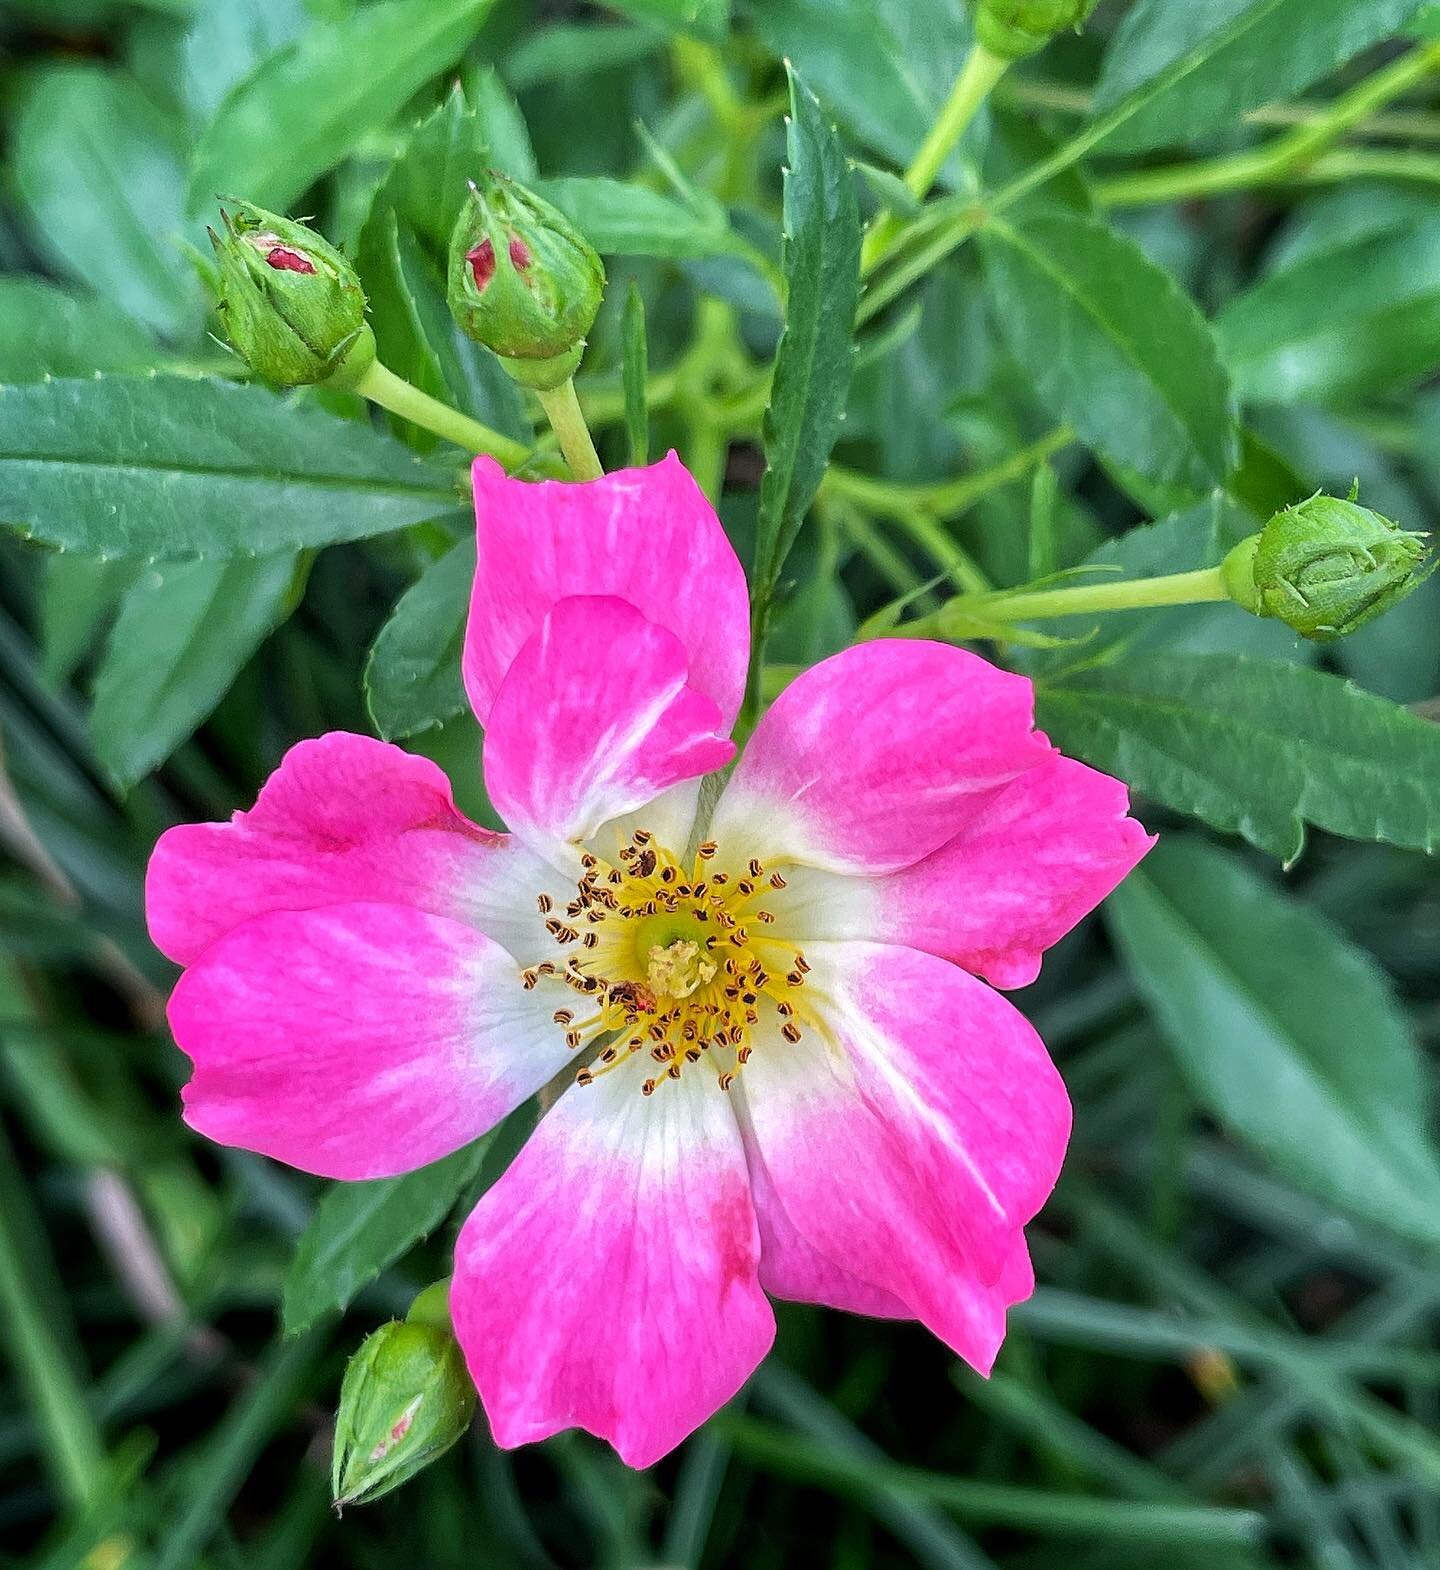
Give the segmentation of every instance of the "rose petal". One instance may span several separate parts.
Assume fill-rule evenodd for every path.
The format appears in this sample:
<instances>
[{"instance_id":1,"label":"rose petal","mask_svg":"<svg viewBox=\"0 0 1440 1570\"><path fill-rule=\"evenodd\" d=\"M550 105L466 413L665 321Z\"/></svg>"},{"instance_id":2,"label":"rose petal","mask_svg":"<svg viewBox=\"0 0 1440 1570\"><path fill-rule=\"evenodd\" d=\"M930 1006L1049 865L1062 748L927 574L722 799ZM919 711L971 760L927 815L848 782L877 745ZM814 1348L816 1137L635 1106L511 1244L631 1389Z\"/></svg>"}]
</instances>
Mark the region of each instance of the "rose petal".
<instances>
[{"instance_id":1,"label":"rose petal","mask_svg":"<svg viewBox=\"0 0 1440 1570\"><path fill-rule=\"evenodd\" d=\"M813 968L803 998L822 1017L793 1046L773 1031L758 1045L740 1080L749 1136L768 1179L768 1198L810 1248L848 1277L901 1302L972 1365L987 1372L1003 1337L1005 1310L1033 1287L1020 1230L1048 1196L1060 1168L1070 1124L1069 1099L1043 1047L1023 1017L995 993L948 963L913 951L865 944L821 944L805 951Z\"/></svg>"},{"instance_id":2,"label":"rose petal","mask_svg":"<svg viewBox=\"0 0 1440 1570\"><path fill-rule=\"evenodd\" d=\"M687 684L687 654L679 638L615 597L577 596L558 601L516 657L500 686L491 711L485 749L486 782L493 805L519 835L534 842L586 840L606 822L640 807L673 786L724 766L734 754L734 746L721 732L721 716L713 700Z\"/></svg>"},{"instance_id":3,"label":"rose petal","mask_svg":"<svg viewBox=\"0 0 1440 1570\"><path fill-rule=\"evenodd\" d=\"M168 1009L174 1039L195 1065L184 1094L186 1122L218 1143L246 1148L327 1177L352 1180L394 1175L428 1164L478 1137L551 1077L568 1060L562 1034L549 1015L569 993L556 982L524 992L513 957L469 926L398 905L348 904L301 912L273 912L246 922L212 944L178 982Z\"/></svg>"},{"instance_id":4,"label":"rose petal","mask_svg":"<svg viewBox=\"0 0 1440 1570\"><path fill-rule=\"evenodd\" d=\"M152 940L172 961L189 965L215 940L252 917L276 910L302 910L355 901L405 904L481 927L528 964L554 950L536 909L536 895L563 891L565 884L520 843L474 825L455 808L448 779L434 763L372 738L338 731L291 747L250 811L236 813L228 823L177 825L159 838L146 875L146 912Z\"/></svg>"},{"instance_id":5,"label":"rose petal","mask_svg":"<svg viewBox=\"0 0 1440 1570\"><path fill-rule=\"evenodd\" d=\"M455 1327L498 1444L513 1447L577 1425L611 1442L627 1464L642 1468L660 1459L734 1395L765 1354L773 1337L773 1315L756 1279L758 1244L742 1146L728 1099L705 1070L664 1082L649 1099L639 1093L640 1074L628 1066L563 1094L504 1177L483 1197L458 1239L451 1303Z\"/></svg>"},{"instance_id":6,"label":"rose petal","mask_svg":"<svg viewBox=\"0 0 1440 1570\"><path fill-rule=\"evenodd\" d=\"M716 809L711 834L725 848L737 846L767 862L795 862L842 873L874 874L909 866L950 839L968 813L1047 755L1052 749L1032 728L1033 690L1028 679L1000 670L966 651L926 641L885 640L855 646L812 667L783 691L760 721Z\"/></svg>"},{"instance_id":7,"label":"rose petal","mask_svg":"<svg viewBox=\"0 0 1440 1570\"><path fill-rule=\"evenodd\" d=\"M679 638L687 650L690 683L717 703L727 732L743 697L749 642L749 604L744 572L710 504L675 454L648 468L617 471L588 484L510 480L492 459L478 458L472 470L478 529L478 558L463 660L464 681L476 714L485 725L506 670L550 609L562 598L577 595L613 595L624 599Z\"/></svg>"},{"instance_id":8,"label":"rose petal","mask_svg":"<svg viewBox=\"0 0 1440 1570\"><path fill-rule=\"evenodd\" d=\"M1055 752L993 796L984 798L951 841L911 867L874 879L847 877L804 868L796 869L784 890L767 900L785 929L802 941L862 939L894 943L940 955L1002 988L1024 987L1038 976L1042 954L1106 898L1156 842L1128 813L1128 792L1122 783Z\"/></svg>"}]
</instances>

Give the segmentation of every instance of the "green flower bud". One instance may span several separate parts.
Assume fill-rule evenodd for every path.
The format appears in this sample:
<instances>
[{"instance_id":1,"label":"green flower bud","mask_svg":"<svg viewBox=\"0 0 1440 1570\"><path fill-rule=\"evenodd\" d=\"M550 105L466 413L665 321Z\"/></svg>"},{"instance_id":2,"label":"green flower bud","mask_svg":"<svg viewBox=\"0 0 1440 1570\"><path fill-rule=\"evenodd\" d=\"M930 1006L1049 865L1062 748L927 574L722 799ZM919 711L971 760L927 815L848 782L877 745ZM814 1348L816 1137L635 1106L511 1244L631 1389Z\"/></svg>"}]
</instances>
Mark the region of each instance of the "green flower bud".
<instances>
[{"instance_id":1,"label":"green flower bud","mask_svg":"<svg viewBox=\"0 0 1440 1570\"><path fill-rule=\"evenodd\" d=\"M519 184L491 171L472 185L452 235L449 262L449 303L456 320L469 336L495 352L514 379L543 391L560 386L574 374L602 300L606 281L603 264L591 245L559 210Z\"/></svg>"},{"instance_id":2,"label":"green flower bud","mask_svg":"<svg viewBox=\"0 0 1440 1570\"><path fill-rule=\"evenodd\" d=\"M332 1464L332 1497L337 1507L374 1500L395 1489L447 1451L463 1436L473 1416L477 1396L449 1322L447 1303L448 1283L440 1283L420 1294L405 1321L389 1321L366 1339L347 1366L341 1389Z\"/></svg>"},{"instance_id":3,"label":"green flower bud","mask_svg":"<svg viewBox=\"0 0 1440 1570\"><path fill-rule=\"evenodd\" d=\"M975 26L977 41L992 54L1009 62L1037 52L1057 33L1081 24L1095 8L1099 0L979 0Z\"/></svg>"},{"instance_id":4,"label":"green flower bud","mask_svg":"<svg viewBox=\"0 0 1440 1570\"><path fill-rule=\"evenodd\" d=\"M1231 599L1256 615L1282 620L1299 634L1316 641L1330 641L1353 632L1407 597L1435 568L1424 568L1425 536L1402 530L1397 524L1355 502L1319 495L1275 515L1260 534L1248 538L1233 550L1222 564L1226 587Z\"/></svg>"},{"instance_id":5,"label":"green flower bud","mask_svg":"<svg viewBox=\"0 0 1440 1570\"><path fill-rule=\"evenodd\" d=\"M357 277L342 255L311 229L245 202L232 201L222 212L225 235L209 230L220 266L219 307L230 344L261 378L282 387L326 382L352 386L375 359L374 337L365 319L366 298Z\"/></svg>"}]
</instances>

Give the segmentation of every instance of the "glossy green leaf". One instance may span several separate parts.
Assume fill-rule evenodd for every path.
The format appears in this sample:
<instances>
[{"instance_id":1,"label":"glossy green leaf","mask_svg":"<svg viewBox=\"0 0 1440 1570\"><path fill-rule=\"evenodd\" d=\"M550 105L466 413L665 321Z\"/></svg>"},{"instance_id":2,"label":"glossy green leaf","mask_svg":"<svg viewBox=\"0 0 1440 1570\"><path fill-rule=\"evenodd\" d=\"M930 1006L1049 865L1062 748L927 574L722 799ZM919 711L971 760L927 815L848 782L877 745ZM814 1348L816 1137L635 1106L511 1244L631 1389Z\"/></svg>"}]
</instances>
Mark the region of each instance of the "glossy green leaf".
<instances>
[{"instance_id":1,"label":"glossy green leaf","mask_svg":"<svg viewBox=\"0 0 1440 1570\"><path fill-rule=\"evenodd\" d=\"M1110 925L1191 1088L1207 1110L1276 1172L1350 1212L1426 1243L1440 1242L1440 1164L1428 1132L1428 1088L1415 1038L1383 975L1373 961L1314 911L1254 876L1239 859L1213 846L1178 838L1165 840L1112 897L1107 907Z\"/></svg>"},{"instance_id":2,"label":"glossy green leaf","mask_svg":"<svg viewBox=\"0 0 1440 1570\"><path fill-rule=\"evenodd\" d=\"M579 227L595 248L605 255L642 255L673 258L707 257L735 250L738 244L730 231L723 207L711 197L699 210L645 188L613 179L574 177L537 182L537 189Z\"/></svg>"},{"instance_id":3,"label":"glossy green leaf","mask_svg":"<svg viewBox=\"0 0 1440 1570\"><path fill-rule=\"evenodd\" d=\"M1353 839L1384 841L1410 849L1433 851L1440 846L1440 727L1331 675L1290 664L1228 654L1154 654L1082 671L1038 690L1037 721L1061 749L1119 777L1153 800L1246 839L1282 860L1299 855L1307 823Z\"/></svg>"},{"instance_id":4,"label":"glossy green leaf","mask_svg":"<svg viewBox=\"0 0 1440 1570\"><path fill-rule=\"evenodd\" d=\"M648 344L644 300L638 287L632 279L624 308L622 377L628 452L627 460L631 467L644 466L649 460L649 428L646 385L648 370Z\"/></svg>"},{"instance_id":5,"label":"glossy green leaf","mask_svg":"<svg viewBox=\"0 0 1440 1570\"><path fill-rule=\"evenodd\" d=\"M186 103L199 121L208 120L231 89L264 60L297 38L303 32L310 15L303 0L198 0L182 48L181 77Z\"/></svg>"},{"instance_id":6,"label":"glossy green leaf","mask_svg":"<svg viewBox=\"0 0 1440 1570\"><path fill-rule=\"evenodd\" d=\"M1300 400L1334 402L1411 386L1440 369L1440 218L1404 221L1381 233L1363 232L1350 241L1327 245L1270 274L1234 300L1219 315L1214 328L1241 395L1257 401L1284 403Z\"/></svg>"},{"instance_id":7,"label":"glossy green leaf","mask_svg":"<svg viewBox=\"0 0 1440 1570\"><path fill-rule=\"evenodd\" d=\"M196 149L190 189L193 208L206 209L217 195L241 194L260 205L283 211L316 179L339 163L368 133L387 124L426 82L459 59L491 7L494 0L382 0L337 23L314 22L295 42L270 57L224 100Z\"/></svg>"},{"instance_id":8,"label":"glossy green leaf","mask_svg":"<svg viewBox=\"0 0 1440 1570\"><path fill-rule=\"evenodd\" d=\"M137 324L102 298L74 295L38 277L0 276L0 385L38 381L47 376L81 376L96 370L137 371L151 368L160 356L153 342Z\"/></svg>"},{"instance_id":9,"label":"glossy green leaf","mask_svg":"<svg viewBox=\"0 0 1440 1570\"><path fill-rule=\"evenodd\" d=\"M45 563L38 609L45 679L57 685L70 677L88 655L103 626L144 566L133 559L106 559L69 552L53 553Z\"/></svg>"},{"instance_id":10,"label":"glossy green leaf","mask_svg":"<svg viewBox=\"0 0 1440 1570\"><path fill-rule=\"evenodd\" d=\"M440 1225L467 1187L476 1179L488 1144L488 1136L435 1163L400 1177L334 1185L322 1200L299 1242L284 1287L282 1313L286 1334L297 1334L324 1316L344 1309L367 1283Z\"/></svg>"},{"instance_id":11,"label":"glossy green leaf","mask_svg":"<svg viewBox=\"0 0 1440 1570\"><path fill-rule=\"evenodd\" d=\"M0 389L0 521L43 543L105 557L255 556L379 534L443 514L460 500L451 472L418 459L389 437L256 387L206 379L104 376Z\"/></svg>"},{"instance_id":12,"label":"glossy green leaf","mask_svg":"<svg viewBox=\"0 0 1440 1570\"><path fill-rule=\"evenodd\" d=\"M922 142L960 68L970 37L963 7L950 0L745 0L745 11L758 36L777 57L791 60L803 78L866 146L903 168Z\"/></svg>"},{"instance_id":13,"label":"glossy green leaf","mask_svg":"<svg viewBox=\"0 0 1440 1570\"><path fill-rule=\"evenodd\" d=\"M1156 481L1184 485L1200 492L1223 483L1238 458L1238 441L1228 380L1206 321L1176 283L1132 242L1100 220L1069 212L1036 209L1014 224L992 219L980 235L987 285L996 322L1039 399L1056 419L1069 423L1100 452Z\"/></svg>"},{"instance_id":14,"label":"glossy green leaf","mask_svg":"<svg viewBox=\"0 0 1440 1570\"><path fill-rule=\"evenodd\" d=\"M1097 120L1130 98L1138 109L1105 143L1107 152L1142 150L1169 145L1230 126L1259 105L1286 100L1327 76L1351 58L1394 33L1422 9L1421 0L1193 0L1137 0L1124 15L1109 46L1093 104Z\"/></svg>"},{"instance_id":15,"label":"glossy green leaf","mask_svg":"<svg viewBox=\"0 0 1440 1570\"><path fill-rule=\"evenodd\" d=\"M96 676L90 724L97 757L117 786L127 789L162 763L213 710L263 640L295 605L304 575L291 555L162 563L146 568L126 596Z\"/></svg>"},{"instance_id":16,"label":"glossy green leaf","mask_svg":"<svg viewBox=\"0 0 1440 1570\"><path fill-rule=\"evenodd\" d=\"M493 66L473 74L469 84L469 94L478 123L481 137L488 150L488 165L527 184L537 176L538 169L526 122L511 92Z\"/></svg>"},{"instance_id":17,"label":"glossy green leaf","mask_svg":"<svg viewBox=\"0 0 1440 1570\"><path fill-rule=\"evenodd\" d=\"M150 102L131 79L98 67L65 65L37 73L28 80L9 149L11 174L24 216L46 258L56 272L99 294L114 308L160 331L175 333L197 320L203 297L192 267L180 247L183 223L183 148L178 127Z\"/></svg>"},{"instance_id":18,"label":"glossy green leaf","mask_svg":"<svg viewBox=\"0 0 1440 1570\"><path fill-rule=\"evenodd\" d=\"M834 129L812 93L792 70L790 74L791 106L784 202L785 236L782 264L788 286L786 325L777 350L770 400L764 419L763 438L767 466L762 480L753 579L758 595L770 595L818 487L842 425L854 360L853 319L859 292L860 217L854 179Z\"/></svg>"},{"instance_id":19,"label":"glossy green leaf","mask_svg":"<svg viewBox=\"0 0 1440 1570\"><path fill-rule=\"evenodd\" d=\"M444 255L467 193L467 183L490 162L487 141L480 119L457 84L441 106L415 127L389 169L372 205L372 220L385 207L393 210L437 254Z\"/></svg>"},{"instance_id":20,"label":"glossy green leaf","mask_svg":"<svg viewBox=\"0 0 1440 1570\"><path fill-rule=\"evenodd\" d=\"M637 22L653 22L672 30L690 31L716 40L724 35L729 22L730 0L602 0L608 9Z\"/></svg>"},{"instance_id":21,"label":"glossy green leaf","mask_svg":"<svg viewBox=\"0 0 1440 1570\"><path fill-rule=\"evenodd\" d=\"M380 735L388 740L416 735L463 712L466 702L460 671L465 626L475 568L475 540L467 537L433 563L402 596L374 642L365 670L365 690L370 713Z\"/></svg>"}]
</instances>

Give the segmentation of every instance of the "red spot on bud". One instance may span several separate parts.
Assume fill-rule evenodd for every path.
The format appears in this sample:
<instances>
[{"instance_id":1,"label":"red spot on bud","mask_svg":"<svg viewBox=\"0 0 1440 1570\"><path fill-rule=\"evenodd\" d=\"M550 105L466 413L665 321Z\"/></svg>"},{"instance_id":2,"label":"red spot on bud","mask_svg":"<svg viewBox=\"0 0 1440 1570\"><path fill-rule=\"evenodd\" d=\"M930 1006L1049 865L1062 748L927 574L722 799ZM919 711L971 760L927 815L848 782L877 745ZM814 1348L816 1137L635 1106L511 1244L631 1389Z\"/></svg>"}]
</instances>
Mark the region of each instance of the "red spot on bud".
<instances>
[{"instance_id":1,"label":"red spot on bud","mask_svg":"<svg viewBox=\"0 0 1440 1570\"><path fill-rule=\"evenodd\" d=\"M312 275L316 273L316 268L310 260L300 253L282 246L275 246L268 251L265 260L272 269L291 272L304 275Z\"/></svg>"},{"instance_id":2,"label":"red spot on bud","mask_svg":"<svg viewBox=\"0 0 1440 1570\"><path fill-rule=\"evenodd\" d=\"M491 241L487 236L466 254L466 261L470 263L476 288L483 292L493 278L496 267L495 251Z\"/></svg>"},{"instance_id":3,"label":"red spot on bud","mask_svg":"<svg viewBox=\"0 0 1440 1570\"><path fill-rule=\"evenodd\" d=\"M533 258L531 253L524 241L517 236L512 236L509 241L508 250L510 259L515 268L520 271L524 271L532 264Z\"/></svg>"}]
</instances>

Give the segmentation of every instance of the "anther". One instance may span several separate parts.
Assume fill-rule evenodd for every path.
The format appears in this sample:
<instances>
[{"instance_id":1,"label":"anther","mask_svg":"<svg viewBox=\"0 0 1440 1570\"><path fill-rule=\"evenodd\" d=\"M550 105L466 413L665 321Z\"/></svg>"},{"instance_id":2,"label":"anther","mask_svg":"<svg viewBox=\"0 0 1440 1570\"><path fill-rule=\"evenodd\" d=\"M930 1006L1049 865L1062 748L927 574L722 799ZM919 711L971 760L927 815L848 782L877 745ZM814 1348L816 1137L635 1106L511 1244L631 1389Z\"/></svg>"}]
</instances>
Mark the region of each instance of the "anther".
<instances>
[{"instance_id":1,"label":"anther","mask_svg":"<svg viewBox=\"0 0 1440 1570\"><path fill-rule=\"evenodd\" d=\"M548 914L553 908L553 901L548 894L542 893L537 896L536 901L538 909L542 914Z\"/></svg>"},{"instance_id":2,"label":"anther","mask_svg":"<svg viewBox=\"0 0 1440 1570\"><path fill-rule=\"evenodd\" d=\"M729 1091L735 1082L737 1077L735 1073L727 1071L721 1073L719 1077L719 1086L722 1091Z\"/></svg>"},{"instance_id":3,"label":"anther","mask_svg":"<svg viewBox=\"0 0 1440 1570\"><path fill-rule=\"evenodd\" d=\"M657 1081L654 1079L646 1079L642 1086L642 1094L647 1097L651 1096L657 1087Z\"/></svg>"},{"instance_id":4,"label":"anther","mask_svg":"<svg viewBox=\"0 0 1440 1570\"><path fill-rule=\"evenodd\" d=\"M795 968L803 974L807 974L811 971L811 967L806 961L802 953L797 952L795 956Z\"/></svg>"},{"instance_id":5,"label":"anther","mask_svg":"<svg viewBox=\"0 0 1440 1570\"><path fill-rule=\"evenodd\" d=\"M638 829L633 832L632 838L635 844L642 847L648 845L652 839L652 835L649 831L642 829Z\"/></svg>"},{"instance_id":6,"label":"anther","mask_svg":"<svg viewBox=\"0 0 1440 1570\"><path fill-rule=\"evenodd\" d=\"M788 886L787 881L780 873L776 872L771 874L768 881L771 887L776 890L782 890Z\"/></svg>"},{"instance_id":7,"label":"anther","mask_svg":"<svg viewBox=\"0 0 1440 1570\"><path fill-rule=\"evenodd\" d=\"M752 858L748 864L748 869L749 873L752 878L759 878L763 871L763 864L757 859Z\"/></svg>"},{"instance_id":8,"label":"anther","mask_svg":"<svg viewBox=\"0 0 1440 1570\"><path fill-rule=\"evenodd\" d=\"M572 1050L580 1046L583 1038L580 1032L576 1031L568 1031L565 1036L565 1043L567 1047Z\"/></svg>"},{"instance_id":9,"label":"anther","mask_svg":"<svg viewBox=\"0 0 1440 1570\"><path fill-rule=\"evenodd\" d=\"M597 947L600 941L599 934L592 930L584 933L581 940L583 945L586 949L593 949Z\"/></svg>"},{"instance_id":10,"label":"anther","mask_svg":"<svg viewBox=\"0 0 1440 1570\"><path fill-rule=\"evenodd\" d=\"M800 1028L791 1021L786 1023L782 1028L781 1035L789 1042L793 1044L800 1042L802 1034Z\"/></svg>"},{"instance_id":11,"label":"anther","mask_svg":"<svg viewBox=\"0 0 1440 1570\"><path fill-rule=\"evenodd\" d=\"M594 1075L589 1069L580 1069L575 1076L575 1083L580 1086L587 1086L593 1083Z\"/></svg>"},{"instance_id":12,"label":"anther","mask_svg":"<svg viewBox=\"0 0 1440 1570\"><path fill-rule=\"evenodd\" d=\"M552 1017L554 1022L559 1025L566 1026L570 1025L574 1019L574 1014L572 1010L566 1009L562 1009L555 1011Z\"/></svg>"},{"instance_id":13,"label":"anther","mask_svg":"<svg viewBox=\"0 0 1440 1570\"><path fill-rule=\"evenodd\" d=\"M716 855L718 848L717 843L713 841L704 841L697 848L697 855L703 860L710 860Z\"/></svg>"}]
</instances>

